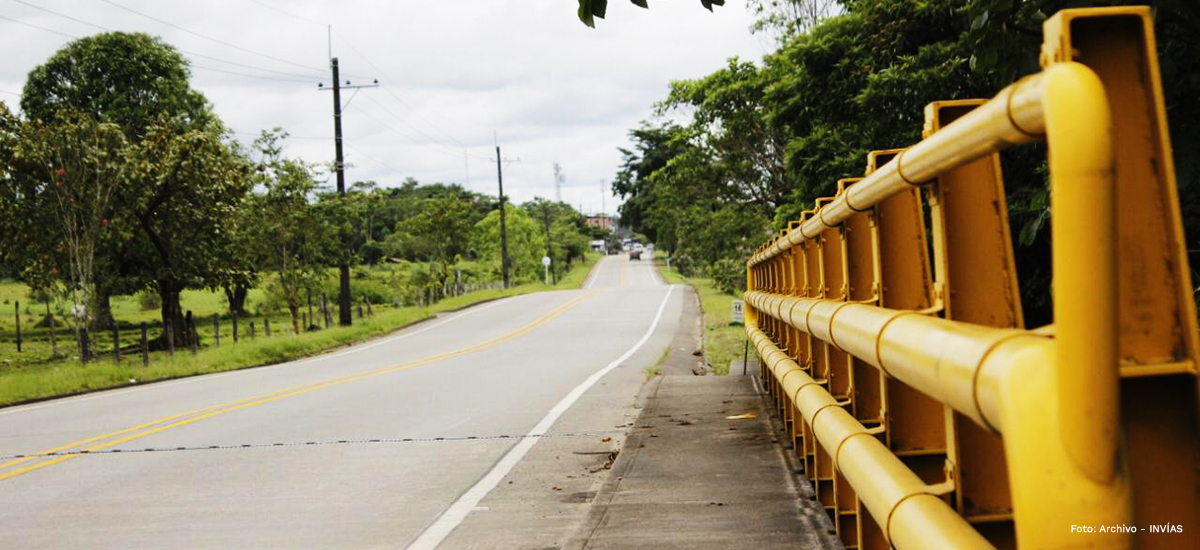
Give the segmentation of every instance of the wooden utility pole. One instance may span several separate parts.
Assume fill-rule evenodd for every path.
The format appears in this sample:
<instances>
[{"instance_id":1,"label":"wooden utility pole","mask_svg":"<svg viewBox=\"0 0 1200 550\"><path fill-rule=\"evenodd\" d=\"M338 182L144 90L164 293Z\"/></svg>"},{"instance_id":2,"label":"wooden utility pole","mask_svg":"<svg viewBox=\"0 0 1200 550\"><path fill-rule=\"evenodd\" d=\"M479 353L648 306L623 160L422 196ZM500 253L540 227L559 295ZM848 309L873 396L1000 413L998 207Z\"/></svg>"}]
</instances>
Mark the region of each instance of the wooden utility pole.
<instances>
[{"instance_id":1,"label":"wooden utility pole","mask_svg":"<svg viewBox=\"0 0 1200 550\"><path fill-rule=\"evenodd\" d=\"M345 197L345 183L343 145L341 91L343 87L340 79L338 58L331 57L332 84L334 111L335 148L335 165L337 189L339 196ZM350 276L348 263L343 260L339 266L339 292L338 296L339 324L343 326L350 326L352 321L350 290ZM379 86L376 80L375 84L363 85L351 85L347 80L345 88L350 89L355 89Z\"/></svg>"},{"instance_id":2,"label":"wooden utility pole","mask_svg":"<svg viewBox=\"0 0 1200 550\"><path fill-rule=\"evenodd\" d=\"M499 145L497 143L496 148L496 157L498 178L500 211L500 230L502 261L502 276L504 288L509 288L510 284L509 265L506 230L505 198L503 189L502 168L502 159Z\"/></svg>"},{"instance_id":3,"label":"wooden utility pole","mask_svg":"<svg viewBox=\"0 0 1200 550\"><path fill-rule=\"evenodd\" d=\"M508 252L506 229L506 213L505 208L506 198L503 191L502 163L509 162L520 162L520 158L514 159L504 159L501 155L500 148L497 137L496 146L496 159L499 190L500 210L500 227L502 262L502 269L503 287L507 289L510 285L510 275L509 270L510 262Z\"/></svg>"},{"instance_id":4,"label":"wooden utility pole","mask_svg":"<svg viewBox=\"0 0 1200 550\"><path fill-rule=\"evenodd\" d=\"M335 127L335 157L337 176L337 189L340 196L345 197L345 187L343 151L339 70L337 58L331 58ZM343 326L349 326L352 322L350 310L350 277L348 263L344 260L339 266L339 323Z\"/></svg>"}]
</instances>

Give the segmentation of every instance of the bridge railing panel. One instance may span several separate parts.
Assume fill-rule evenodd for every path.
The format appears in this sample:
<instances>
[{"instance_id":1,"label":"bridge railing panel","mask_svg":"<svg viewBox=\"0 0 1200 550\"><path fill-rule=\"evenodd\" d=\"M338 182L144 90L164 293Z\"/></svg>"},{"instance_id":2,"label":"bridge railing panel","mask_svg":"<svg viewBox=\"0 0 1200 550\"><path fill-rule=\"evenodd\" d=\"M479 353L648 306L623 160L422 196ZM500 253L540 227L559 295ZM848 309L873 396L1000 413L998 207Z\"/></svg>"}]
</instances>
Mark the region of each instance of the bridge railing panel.
<instances>
[{"instance_id":1,"label":"bridge railing panel","mask_svg":"<svg viewBox=\"0 0 1200 550\"><path fill-rule=\"evenodd\" d=\"M839 181L837 196L824 199L757 250L747 263L747 332L760 356L763 381L778 405L819 499L848 548L1200 548L1197 530L1169 534L1078 532L1070 527L1179 525L1200 516L1200 377L1196 319L1149 9L1138 7L1064 10L1046 22L1042 73L1021 80L988 101L943 101L928 106L924 139L910 148L870 153L866 178ZM998 151L1041 138L1049 142L1052 218L1055 324L1033 330L1024 329Z\"/></svg>"}]
</instances>

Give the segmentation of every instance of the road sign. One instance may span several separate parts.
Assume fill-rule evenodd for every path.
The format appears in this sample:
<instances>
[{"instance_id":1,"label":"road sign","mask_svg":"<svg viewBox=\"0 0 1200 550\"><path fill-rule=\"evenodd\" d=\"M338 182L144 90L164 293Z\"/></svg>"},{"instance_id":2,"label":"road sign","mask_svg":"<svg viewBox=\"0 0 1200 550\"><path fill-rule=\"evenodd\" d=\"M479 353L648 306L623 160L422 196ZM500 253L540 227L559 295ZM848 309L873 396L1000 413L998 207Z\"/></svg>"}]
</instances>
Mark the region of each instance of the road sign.
<instances>
[{"instance_id":1,"label":"road sign","mask_svg":"<svg viewBox=\"0 0 1200 550\"><path fill-rule=\"evenodd\" d=\"M735 299L732 303L731 319L730 324L744 324L744 301Z\"/></svg>"},{"instance_id":2,"label":"road sign","mask_svg":"<svg viewBox=\"0 0 1200 550\"><path fill-rule=\"evenodd\" d=\"M548 267L551 263L551 258L547 256L544 256L541 261L543 266L547 266Z\"/></svg>"}]
</instances>

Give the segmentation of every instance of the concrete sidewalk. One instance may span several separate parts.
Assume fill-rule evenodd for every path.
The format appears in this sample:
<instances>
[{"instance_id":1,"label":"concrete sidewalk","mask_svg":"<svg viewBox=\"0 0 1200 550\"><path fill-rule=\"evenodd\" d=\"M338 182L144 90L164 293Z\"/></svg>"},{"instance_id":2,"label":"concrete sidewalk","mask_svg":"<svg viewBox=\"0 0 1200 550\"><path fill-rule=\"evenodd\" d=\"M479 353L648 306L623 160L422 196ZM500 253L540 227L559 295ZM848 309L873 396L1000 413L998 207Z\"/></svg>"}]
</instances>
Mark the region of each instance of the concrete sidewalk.
<instances>
[{"instance_id":1,"label":"concrete sidewalk","mask_svg":"<svg viewBox=\"0 0 1200 550\"><path fill-rule=\"evenodd\" d=\"M658 376L642 391L643 408L610 475L595 498L587 518L563 548L578 549L715 549L744 548L767 549L842 549L825 512L811 500L812 491L787 460L753 376L696 376L700 360L694 354L698 324L686 321L675 338Z\"/></svg>"}]
</instances>

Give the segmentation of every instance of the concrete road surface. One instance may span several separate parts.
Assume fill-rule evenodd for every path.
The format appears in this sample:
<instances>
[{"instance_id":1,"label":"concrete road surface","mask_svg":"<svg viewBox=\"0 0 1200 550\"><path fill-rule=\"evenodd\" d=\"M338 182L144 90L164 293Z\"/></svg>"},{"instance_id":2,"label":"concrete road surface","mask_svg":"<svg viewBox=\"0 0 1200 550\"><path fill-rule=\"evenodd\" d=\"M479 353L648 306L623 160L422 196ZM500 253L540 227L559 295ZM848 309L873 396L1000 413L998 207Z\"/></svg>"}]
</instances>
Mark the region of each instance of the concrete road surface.
<instances>
[{"instance_id":1,"label":"concrete road surface","mask_svg":"<svg viewBox=\"0 0 1200 550\"><path fill-rule=\"evenodd\" d=\"M280 365L142 386L0 410L0 549L24 549L431 548L544 548L566 539L585 515L588 498L599 487L636 414L636 395L677 328L685 291L664 285L649 263L612 255L601 262L582 290L539 293L492 302L423 323L388 337L319 357ZM456 529L469 519L474 528Z\"/></svg>"}]
</instances>

